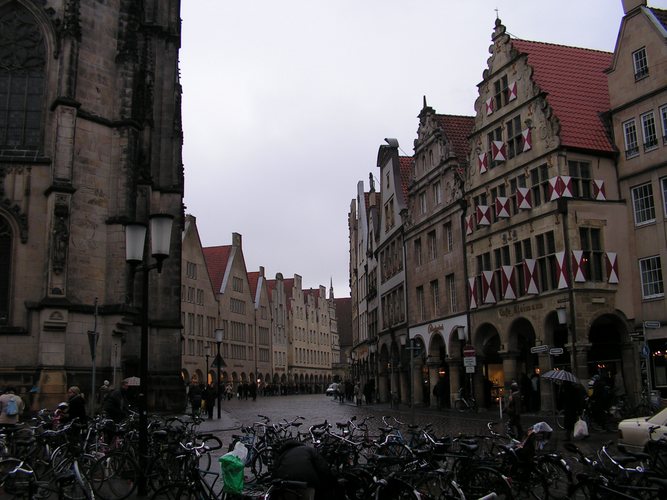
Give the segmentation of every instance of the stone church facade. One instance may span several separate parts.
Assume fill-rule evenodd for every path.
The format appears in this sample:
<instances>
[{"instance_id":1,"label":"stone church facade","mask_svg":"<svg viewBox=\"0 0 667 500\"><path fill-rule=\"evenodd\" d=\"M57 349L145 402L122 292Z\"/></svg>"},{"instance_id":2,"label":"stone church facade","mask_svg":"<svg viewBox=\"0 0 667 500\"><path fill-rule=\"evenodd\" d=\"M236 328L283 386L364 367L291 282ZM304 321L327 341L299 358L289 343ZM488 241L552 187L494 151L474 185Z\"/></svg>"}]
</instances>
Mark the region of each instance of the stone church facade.
<instances>
[{"instance_id":1,"label":"stone church facade","mask_svg":"<svg viewBox=\"0 0 667 500\"><path fill-rule=\"evenodd\" d=\"M97 332L96 371L98 387L105 378L119 384L124 377L139 375L141 278L125 261L125 223L148 221L149 214L164 213L174 215L170 258L165 260L162 272L149 274L149 406L165 409L178 406L183 398L180 377L180 257L183 199L181 100L178 66L180 39L180 4L178 0L101 2L92 0L0 0L0 339L4 353L0 358L0 386L14 385L36 409L64 399L67 385L79 385L86 395L92 391L92 367L89 332Z\"/></svg>"}]
</instances>

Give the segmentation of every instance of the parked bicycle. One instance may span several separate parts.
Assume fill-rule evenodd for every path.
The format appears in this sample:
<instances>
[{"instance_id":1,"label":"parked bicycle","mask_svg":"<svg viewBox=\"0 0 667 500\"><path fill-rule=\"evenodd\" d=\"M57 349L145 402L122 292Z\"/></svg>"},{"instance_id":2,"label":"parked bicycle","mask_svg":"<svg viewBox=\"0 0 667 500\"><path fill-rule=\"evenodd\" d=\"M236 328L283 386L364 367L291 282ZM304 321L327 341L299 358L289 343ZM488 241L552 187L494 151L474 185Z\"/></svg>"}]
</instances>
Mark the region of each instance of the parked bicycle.
<instances>
[{"instance_id":1,"label":"parked bicycle","mask_svg":"<svg viewBox=\"0 0 667 500\"><path fill-rule=\"evenodd\" d=\"M455 409L461 412L468 411L477 412L478 408L477 403L473 395L465 397L464 391L461 387L458 392L458 397L455 401L454 405Z\"/></svg>"}]
</instances>

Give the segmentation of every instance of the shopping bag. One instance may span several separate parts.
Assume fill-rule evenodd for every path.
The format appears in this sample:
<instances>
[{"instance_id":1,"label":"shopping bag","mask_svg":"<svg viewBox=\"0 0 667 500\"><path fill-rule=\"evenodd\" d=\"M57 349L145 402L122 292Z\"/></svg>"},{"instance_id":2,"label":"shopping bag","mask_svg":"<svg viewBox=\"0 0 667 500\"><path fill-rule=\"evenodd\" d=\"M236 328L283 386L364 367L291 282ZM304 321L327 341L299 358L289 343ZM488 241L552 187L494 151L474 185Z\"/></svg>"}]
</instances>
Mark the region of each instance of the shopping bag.
<instances>
[{"instance_id":1,"label":"shopping bag","mask_svg":"<svg viewBox=\"0 0 667 500\"><path fill-rule=\"evenodd\" d=\"M589 433L587 423L583 419L579 418L577 422L575 423L573 433L573 439L583 439L589 436Z\"/></svg>"},{"instance_id":2,"label":"shopping bag","mask_svg":"<svg viewBox=\"0 0 667 500\"><path fill-rule=\"evenodd\" d=\"M228 453L218 458L221 468L223 487L223 491L230 493L241 494L244 487L244 464L242 460L232 453Z\"/></svg>"}]
</instances>

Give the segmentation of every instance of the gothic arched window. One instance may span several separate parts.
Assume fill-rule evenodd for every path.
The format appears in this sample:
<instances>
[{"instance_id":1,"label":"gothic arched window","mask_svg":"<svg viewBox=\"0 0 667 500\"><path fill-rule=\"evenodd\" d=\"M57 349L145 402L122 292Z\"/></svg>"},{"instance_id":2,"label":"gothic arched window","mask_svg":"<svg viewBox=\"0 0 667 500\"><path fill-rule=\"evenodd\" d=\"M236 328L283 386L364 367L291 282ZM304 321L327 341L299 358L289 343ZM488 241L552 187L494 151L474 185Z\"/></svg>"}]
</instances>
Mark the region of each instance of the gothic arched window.
<instances>
[{"instance_id":1,"label":"gothic arched window","mask_svg":"<svg viewBox=\"0 0 667 500\"><path fill-rule=\"evenodd\" d=\"M9 293L12 259L12 229L8 222L4 217L0 216L0 325L7 325L9 321L9 308L10 304Z\"/></svg>"},{"instance_id":2,"label":"gothic arched window","mask_svg":"<svg viewBox=\"0 0 667 500\"><path fill-rule=\"evenodd\" d=\"M14 0L0 6L0 149L40 150L41 143L42 116L45 81L46 49L44 39L34 17Z\"/></svg>"}]
</instances>

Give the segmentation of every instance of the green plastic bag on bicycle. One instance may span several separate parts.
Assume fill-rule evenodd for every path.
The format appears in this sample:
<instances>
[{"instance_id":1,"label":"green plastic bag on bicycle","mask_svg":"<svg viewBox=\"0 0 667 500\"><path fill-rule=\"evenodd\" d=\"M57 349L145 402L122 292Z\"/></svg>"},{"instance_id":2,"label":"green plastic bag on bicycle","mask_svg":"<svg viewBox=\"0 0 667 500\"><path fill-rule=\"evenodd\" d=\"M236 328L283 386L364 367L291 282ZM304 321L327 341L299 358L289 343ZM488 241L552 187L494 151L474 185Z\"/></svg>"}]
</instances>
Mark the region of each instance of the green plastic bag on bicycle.
<instances>
[{"instance_id":1,"label":"green plastic bag on bicycle","mask_svg":"<svg viewBox=\"0 0 667 500\"><path fill-rule=\"evenodd\" d=\"M244 484L244 464L240 458L231 453L228 453L218 458L220 464L223 483L223 491L230 493L240 494L243 492Z\"/></svg>"}]
</instances>

